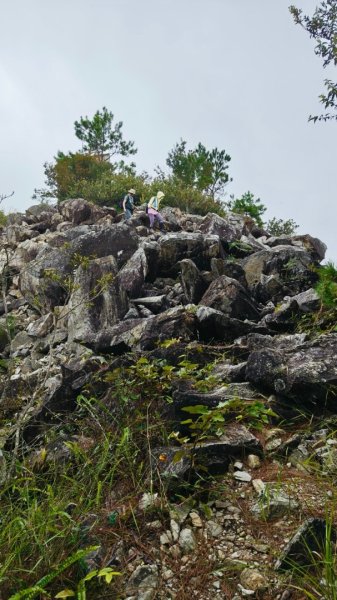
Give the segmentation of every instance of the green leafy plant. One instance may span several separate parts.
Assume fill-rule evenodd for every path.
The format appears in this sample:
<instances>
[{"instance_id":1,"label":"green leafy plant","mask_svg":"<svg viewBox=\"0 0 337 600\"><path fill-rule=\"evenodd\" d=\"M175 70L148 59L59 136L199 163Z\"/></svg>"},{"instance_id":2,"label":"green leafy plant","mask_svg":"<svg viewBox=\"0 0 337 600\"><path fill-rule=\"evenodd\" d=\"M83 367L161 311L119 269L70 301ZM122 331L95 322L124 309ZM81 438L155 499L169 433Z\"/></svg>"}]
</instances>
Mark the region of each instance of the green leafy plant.
<instances>
[{"instance_id":1,"label":"green leafy plant","mask_svg":"<svg viewBox=\"0 0 337 600\"><path fill-rule=\"evenodd\" d=\"M293 235L298 227L299 227L293 219L284 220L282 219L278 219L274 217L267 222L265 226L268 232L274 236L283 236L281 235L289 236Z\"/></svg>"},{"instance_id":2,"label":"green leafy plant","mask_svg":"<svg viewBox=\"0 0 337 600\"><path fill-rule=\"evenodd\" d=\"M323 305L329 308L337 307L337 269L333 262L329 261L326 265L321 266L318 270L318 276L319 280L315 287L315 289L319 296L321 300Z\"/></svg>"},{"instance_id":3,"label":"green leafy plant","mask_svg":"<svg viewBox=\"0 0 337 600\"><path fill-rule=\"evenodd\" d=\"M66 570L72 565L87 556L91 552L98 549L99 546L92 546L85 549L79 550L60 563L57 568L48 574L43 577L33 586L20 591L11 596L8 600L21 600L25 598L27 600L33 600L37 595L46 591L45 589L47 585L57 578L60 574Z\"/></svg>"},{"instance_id":4,"label":"green leafy plant","mask_svg":"<svg viewBox=\"0 0 337 600\"><path fill-rule=\"evenodd\" d=\"M256 221L259 226L263 226L262 216L267 209L265 205L262 204L260 198L255 198L253 192L247 191L249 192L244 193L241 198L234 198L234 196L231 196L231 200L225 203L226 208L230 211L236 213L243 214L252 217Z\"/></svg>"}]
</instances>

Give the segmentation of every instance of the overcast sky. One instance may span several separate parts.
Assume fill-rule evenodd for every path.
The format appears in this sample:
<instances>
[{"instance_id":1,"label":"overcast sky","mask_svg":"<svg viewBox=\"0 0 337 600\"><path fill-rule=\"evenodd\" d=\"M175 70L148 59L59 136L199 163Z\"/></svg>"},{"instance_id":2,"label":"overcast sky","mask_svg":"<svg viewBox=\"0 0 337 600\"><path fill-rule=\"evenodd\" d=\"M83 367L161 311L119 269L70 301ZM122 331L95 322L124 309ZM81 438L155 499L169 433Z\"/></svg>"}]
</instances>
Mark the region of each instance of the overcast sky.
<instances>
[{"instance_id":1,"label":"overcast sky","mask_svg":"<svg viewBox=\"0 0 337 600\"><path fill-rule=\"evenodd\" d=\"M1 16L0 57L0 193L16 192L4 206L5 210L22 210L34 203L31 199L34 188L43 185L43 162L52 160L59 149L65 152L78 150L81 144L74 134L74 121L85 115L91 116L105 105L123 122L126 137L135 141L139 151L135 158L138 169L152 171L157 164L164 166L169 151L181 137L192 147L200 141L209 148L225 149L231 156L230 171L233 181L227 188L227 193L239 196L250 189L269 208L266 217L293 218L300 226L299 232L319 237L328 245L328 257L337 261L336 208L337 171L336 164L336 140L337 122L313 125L307 122L308 115L321 111L317 98L323 89L323 80L327 76L314 52L314 42L303 29L295 25L288 10L289 0L9 0L0 0ZM310 15L320 0L292 0Z\"/></svg>"}]
</instances>

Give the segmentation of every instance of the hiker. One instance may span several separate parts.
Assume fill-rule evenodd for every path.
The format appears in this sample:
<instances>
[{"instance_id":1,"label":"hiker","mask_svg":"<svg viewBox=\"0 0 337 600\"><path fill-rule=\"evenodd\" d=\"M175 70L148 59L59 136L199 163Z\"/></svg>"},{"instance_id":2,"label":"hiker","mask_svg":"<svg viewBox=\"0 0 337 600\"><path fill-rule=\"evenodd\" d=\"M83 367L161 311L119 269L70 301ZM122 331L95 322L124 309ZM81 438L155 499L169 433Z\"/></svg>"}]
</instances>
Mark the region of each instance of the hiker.
<instances>
[{"instance_id":1,"label":"hiker","mask_svg":"<svg viewBox=\"0 0 337 600\"><path fill-rule=\"evenodd\" d=\"M123 202L123 207L125 220L131 219L135 204L134 197L136 193L135 191L132 187L125 196Z\"/></svg>"},{"instance_id":2,"label":"hiker","mask_svg":"<svg viewBox=\"0 0 337 600\"><path fill-rule=\"evenodd\" d=\"M149 216L150 222L150 228L153 229L155 220L157 220L159 224L159 227L161 231L164 229L163 218L159 211L160 203L164 197L164 193L162 191L158 191L156 196L153 196L150 200L147 207L147 211Z\"/></svg>"}]
</instances>

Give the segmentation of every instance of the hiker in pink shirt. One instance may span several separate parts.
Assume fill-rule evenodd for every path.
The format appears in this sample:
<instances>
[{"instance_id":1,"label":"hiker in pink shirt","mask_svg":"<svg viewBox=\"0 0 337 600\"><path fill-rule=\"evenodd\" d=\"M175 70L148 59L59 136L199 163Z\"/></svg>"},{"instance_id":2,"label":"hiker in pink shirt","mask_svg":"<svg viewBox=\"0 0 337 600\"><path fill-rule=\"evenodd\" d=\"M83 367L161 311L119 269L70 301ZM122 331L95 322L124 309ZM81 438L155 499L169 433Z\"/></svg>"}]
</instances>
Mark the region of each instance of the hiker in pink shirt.
<instances>
[{"instance_id":1,"label":"hiker in pink shirt","mask_svg":"<svg viewBox=\"0 0 337 600\"><path fill-rule=\"evenodd\" d=\"M160 203L164 196L164 192L158 191L156 196L153 196L150 200L147 207L147 211L149 216L150 222L150 228L153 229L155 221L158 220L160 230L162 231L164 227L163 222L163 218L159 211Z\"/></svg>"}]
</instances>

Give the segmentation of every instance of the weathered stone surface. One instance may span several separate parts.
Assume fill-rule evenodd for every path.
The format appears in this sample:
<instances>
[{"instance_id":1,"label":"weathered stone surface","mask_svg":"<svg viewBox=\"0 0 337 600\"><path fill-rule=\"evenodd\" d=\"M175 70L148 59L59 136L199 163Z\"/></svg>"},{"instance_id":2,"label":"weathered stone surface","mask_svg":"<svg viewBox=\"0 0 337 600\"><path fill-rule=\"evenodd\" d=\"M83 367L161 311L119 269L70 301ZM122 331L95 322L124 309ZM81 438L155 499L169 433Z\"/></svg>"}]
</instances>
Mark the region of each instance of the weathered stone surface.
<instances>
[{"instance_id":1,"label":"weathered stone surface","mask_svg":"<svg viewBox=\"0 0 337 600\"><path fill-rule=\"evenodd\" d=\"M195 312L191 307L178 307L169 309L153 317L138 319L129 319L118 324L97 335L93 345L96 350L112 352L117 354L131 349L136 350L149 350L154 348L162 340L174 338L180 338L186 341L194 338L197 328L197 324Z\"/></svg>"},{"instance_id":2,"label":"weathered stone surface","mask_svg":"<svg viewBox=\"0 0 337 600\"><path fill-rule=\"evenodd\" d=\"M128 309L128 303L126 293L119 285L117 277L117 263L115 257L109 256L90 261L89 265L80 266L77 270L74 280L74 291L71 296L68 304L69 312L68 323L69 341L80 341L84 343L93 342L97 333L111 326L123 318ZM108 278L103 285L104 278Z\"/></svg>"},{"instance_id":3,"label":"weathered stone surface","mask_svg":"<svg viewBox=\"0 0 337 600\"><path fill-rule=\"evenodd\" d=\"M118 274L118 279L122 288L126 290L130 298L135 297L141 293L141 290L146 278L152 270L152 268L157 262L159 250L158 244L155 242L146 242L134 253Z\"/></svg>"},{"instance_id":4,"label":"weathered stone surface","mask_svg":"<svg viewBox=\"0 0 337 600\"><path fill-rule=\"evenodd\" d=\"M54 321L54 317L52 313L48 313L35 321L29 324L26 331L30 336L35 337L45 337L50 331L53 325Z\"/></svg>"},{"instance_id":5,"label":"weathered stone surface","mask_svg":"<svg viewBox=\"0 0 337 600\"><path fill-rule=\"evenodd\" d=\"M94 222L105 215L106 213L103 208L102 208L97 205L87 201L83 199L71 199L63 201L59 205L59 211L65 220L70 222L74 225L78 225L84 222Z\"/></svg>"},{"instance_id":6,"label":"weathered stone surface","mask_svg":"<svg viewBox=\"0 0 337 600\"><path fill-rule=\"evenodd\" d=\"M211 258L220 256L220 244L219 237L215 235L203 235L199 233L176 232L178 233L169 233L161 237L158 241L160 248L158 263L158 273L164 275L178 274L179 270L179 261L187 258L192 260L199 269L209 269Z\"/></svg>"},{"instance_id":7,"label":"weathered stone surface","mask_svg":"<svg viewBox=\"0 0 337 600\"><path fill-rule=\"evenodd\" d=\"M204 405L210 408L215 408L220 403L235 398L239 398L246 400L261 399L261 394L248 383L233 383L219 387L209 392L197 392L193 387L189 386L188 382L183 382L173 393L174 406L178 415L184 406ZM182 414L186 416L186 412Z\"/></svg>"},{"instance_id":8,"label":"weathered stone surface","mask_svg":"<svg viewBox=\"0 0 337 600\"><path fill-rule=\"evenodd\" d=\"M245 319L258 320L259 314L257 307L243 286L236 280L223 275L214 281L200 300L200 305L208 306L222 312L227 316L244 320Z\"/></svg>"},{"instance_id":9,"label":"weathered stone surface","mask_svg":"<svg viewBox=\"0 0 337 600\"><path fill-rule=\"evenodd\" d=\"M252 352L248 358L246 370L246 377L248 381L283 394L293 396L301 396L303 400L312 401L327 400L331 393L331 386L337 385L337 334L320 335L316 340L305 342L298 348L287 350L266 347Z\"/></svg>"},{"instance_id":10,"label":"weathered stone surface","mask_svg":"<svg viewBox=\"0 0 337 600\"><path fill-rule=\"evenodd\" d=\"M303 523L286 546L275 564L275 570L284 570L293 569L297 566L304 566L313 562L311 557L315 552L324 553L326 542L328 525L324 519L316 518L310 518ZM333 527L330 538L332 542L336 540L336 532Z\"/></svg>"},{"instance_id":11,"label":"weathered stone surface","mask_svg":"<svg viewBox=\"0 0 337 600\"><path fill-rule=\"evenodd\" d=\"M24 297L32 304L36 304L36 300L49 311L51 307L64 303L67 297L68 292L63 285L62 278L71 273L76 262L76 258L96 256L98 258L111 255L115 257L119 268L126 262L137 248L138 238L135 233L123 224L100 228L96 226L83 225L69 230L61 234L52 234L48 237L50 245L44 246L33 261L20 273L20 289ZM55 272L60 281L49 275Z\"/></svg>"},{"instance_id":12,"label":"weathered stone surface","mask_svg":"<svg viewBox=\"0 0 337 600\"><path fill-rule=\"evenodd\" d=\"M266 578L257 569L249 568L244 568L240 575L240 581L243 587L246 589L255 591L262 590L268 587L268 583Z\"/></svg>"},{"instance_id":13,"label":"weathered stone surface","mask_svg":"<svg viewBox=\"0 0 337 600\"><path fill-rule=\"evenodd\" d=\"M245 273L249 289L257 299L266 302L269 298L277 302L285 295L293 295L299 293L312 286L312 283L316 281L317 277L312 269L313 258L310 254L301 248L290 246L277 246L269 250L261 250L244 259L242 263ZM262 277L274 275L273 279Z\"/></svg>"},{"instance_id":14,"label":"weathered stone surface","mask_svg":"<svg viewBox=\"0 0 337 600\"><path fill-rule=\"evenodd\" d=\"M193 261L189 259L180 260L181 276L182 288L183 288L187 304L188 303L192 303L197 304L200 300L207 287L207 285L201 275L198 269Z\"/></svg>"},{"instance_id":15,"label":"weathered stone surface","mask_svg":"<svg viewBox=\"0 0 337 600\"><path fill-rule=\"evenodd\" d=\"M126 586L126 595L136 594L134 597L138 600L154 600L159 581L158 572L158 566L155 564L139 565L132 574Z\"/></svg>"},{"instance_id":16,"label":"weathered stone surface","mask_svg":"<svg viewBox=\"0 0 337 600\"><path fill-rule=\"evenodd\" d=\"M239 240L242 234L244 224L243 219L234 221L232 218L232 222L226 217L223 218L216 214L212 213L208 213L203 219L199 226L200 231L205 234L218 235L221 241L225 242L227 244L232 241Z\"/></svg>"},{"instance_id":17,"label":"weathered stone surface","mask_svg":"<svg viewBox=\"0 0 337 600\"><path fill-rule=\"evenodd\" d=\"M199 443L195 446L191 444L186 444L183 449L169 447L165 448L160 448L153 451L154 458L157 460L157 467L163 479L167 483L168 487L173 489L177 485L182 484L186 478L188 479L197 477L199 467L201 473L205 473L205 469L211 474L217 474L226 472L232 459L238 457L243 457L246 452L262 453L262 448L259 440L242 425L236 424L229 424L226 428L222 436Z\"/></svg>"}]
</instances>

